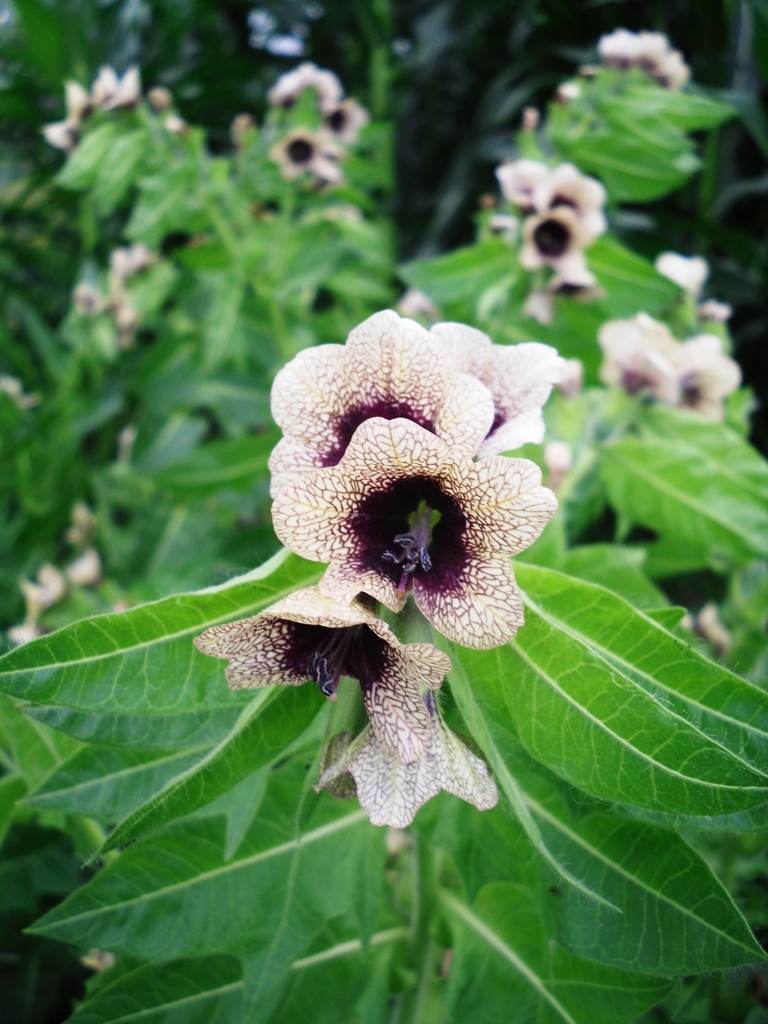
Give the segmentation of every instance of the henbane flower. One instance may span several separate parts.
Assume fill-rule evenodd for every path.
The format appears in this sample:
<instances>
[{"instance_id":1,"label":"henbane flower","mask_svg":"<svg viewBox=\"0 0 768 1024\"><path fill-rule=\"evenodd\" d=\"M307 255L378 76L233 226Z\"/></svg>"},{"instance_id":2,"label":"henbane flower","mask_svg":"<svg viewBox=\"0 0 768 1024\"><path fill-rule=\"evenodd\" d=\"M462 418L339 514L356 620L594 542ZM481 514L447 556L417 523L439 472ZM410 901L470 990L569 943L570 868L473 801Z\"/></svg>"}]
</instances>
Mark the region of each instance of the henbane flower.
<instances>
[{"instance_id":1,"label":"henbane flower","mask_svg":"<svg viewBox=\"0 0 768 1024\"><path fill-rule=\"evenodd\" d=\"M319 105L322 110L326 110L339 103L343 95L343 88L337 76L333 72L317 67L313 62L304 62L278 78L275 84L268 93L268 100L271 105L290 108L307 88L315 88Z\"/></svg>"},{"instance_id":2,"label":"henbane flower","mask_svg":"<svg viewBox=\"0 0 768 1024\"><path fill-rule=\"evenodd\" d=\"M428 643L401 644L386 624L358 601L343 605L325 596L315 587L295 592L254 617L209 628L194 643L204 654L228 660L226 678L231 689L254 688L271 685L301 685L313 679L326 697L333 700L342 674L359 680L371 725L382 748L405 764L419 757L432 731L432 721L420 692L422 687L437 688L451 667L448 657Z\"/></svg>"},{"instance_id":3,"label":"henbane flower","mask_svg":"<svg viewBox=\"0 0 768 1024\"><path fill-rule=\"evenodd\" d=\"M357 427L370 417L407 418L444 439L458 456L473 456L494 421L493 399L481 382L449 365L440 341L419 324L388 310L373 315L352 331L345 345L324 345L304 350L277 374L272 390L272 415L285 434L270 457L273 497L287 484L306 472L338 464Z\"/></svg>"},{"instance_id":4,"label":"henbane flower","mask_svg":"<svg viewBox=\"0 0 768 1024\"><path fill-rule=\"evenodd\" d=\"M330 562L319 589L342 602L364 592L398 612L412 588L418 607L442 634L470 648L489 648L509 641L523 621L522 603L509 557L527 548L538 536L558 506L553 493L541 485L541 470L528 460L495 456L476 462L459 456L444 440L409 419L367 419L357 429L338 465L303 476L279 491L272 508L273 526L282 543L306 558Z\"/></svg>"},{"instance_id":5,"label":"henbane flower","mask_svg":"<svg viewBox=\"0 0 768 1024\"><path fill-rule=\"evenodd\" d=\"M423 752L419 758L407 764L402 763L383 748L375 732L368 728L355 740L345 745L343 735L334 746L335 759L322 772L316 790L328 789L336 795L357 796L361 805L368 813L372 824L403 828L410 824L419 808L442 789L472 804L481 810L491 809L498 802L498 792L484 762L469 750L441 719L432 694L427 692L423 700L432 721L432 728Z\"/></svg>"},{"instance_id":6,"label":"henbane flower","mask_svg":"<svg viewBox=\"0 0 768 1024\"><path fill-rule=\"evenodd\" d=\"M337 163L341 156L341 151L322 133L314 133L298 127L270 149L269 158L279 165L283 177L288 180L294 180L306 173L311 173L318 181L334 184L341 182L343 177Z\"/></svg>"},{"instance_id":7,"label":"henbane flower","mask_svg":"<svg viewBox=\"0 0 768 1024\"><path fill-rule=\"evenodd\" d=\"M545 428L541 409L548 399L554 384L558 383L565 369L565 363L554 348L537 342L526 342L514 345L494 345L489 337L481 331L459 323L444 322L433 325L430 332L443 342L456 368L477 377L490 390L494 404L494 418L487 434L478 447L478 454L482 457L512 450L526 443L541 443Z\"/></svg>"}]
</instances>

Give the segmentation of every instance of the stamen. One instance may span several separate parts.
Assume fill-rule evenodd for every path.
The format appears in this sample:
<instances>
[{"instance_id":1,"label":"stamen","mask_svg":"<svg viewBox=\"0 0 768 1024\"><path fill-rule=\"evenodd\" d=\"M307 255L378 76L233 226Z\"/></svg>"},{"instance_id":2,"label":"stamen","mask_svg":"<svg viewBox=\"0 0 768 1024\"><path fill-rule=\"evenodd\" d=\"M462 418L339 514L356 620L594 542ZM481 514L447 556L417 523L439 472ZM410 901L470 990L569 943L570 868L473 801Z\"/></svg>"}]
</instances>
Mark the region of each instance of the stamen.
<instances>
[{"instance_id":1,"label":"stamen","mask_svg":"<svg viewBox=\"0 0 768 1024\"><path fill-rule=\"evenodd\" d=\"M400 579L398 585L398 593L402 595L406 593L411 578L418 568L428 572L433 567L428 551L431 527L431 509L425 508L419 510L413 521L412 532L399 534L394 537L394 543L402 549L399 555L390 550L383 551L382 560L402 566Z\"/></svg>"},{"instance_id":2,"label":"stamen","mask_svg":"<svg viewBox=\"0 0 768 1024\"><path fill-rule=\"evenodd\" d=\"M318 685L324 696L331 700L335 700L340 677L345 671L345 663L355 637L360 627L336 628L324 630L324 639L319 648L313 654L307 667L307 673Z\"/></svg>"}]
</instances>

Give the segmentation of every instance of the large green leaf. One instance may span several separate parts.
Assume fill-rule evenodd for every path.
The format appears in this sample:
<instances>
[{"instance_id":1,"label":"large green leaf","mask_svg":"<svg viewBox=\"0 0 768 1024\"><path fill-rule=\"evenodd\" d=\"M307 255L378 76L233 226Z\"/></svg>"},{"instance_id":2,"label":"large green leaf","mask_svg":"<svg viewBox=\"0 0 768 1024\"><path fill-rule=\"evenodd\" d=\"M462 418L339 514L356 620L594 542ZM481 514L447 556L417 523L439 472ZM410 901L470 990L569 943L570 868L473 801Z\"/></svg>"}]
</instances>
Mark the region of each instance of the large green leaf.
<instances>
[{"instance_id":1,"label":"large green leaf","mask_svg":"<svg viewBox=\"0 0 768 1024\"><path fill-rule=\"evenodd\" d=\"M449 914L455 936L455 946L447 992L454 1021L471 1020L477 1024L496 1024L501 1020L514 1024L536 1020L538 1024L617 1024L628 1022L662 998L670 988L669 981L600 965L570 954L551 939L544 926L541 911L532 893L513 883L495 883L484 888L471 908L454 895L443 893L442 902Z\"/></svg>"},{"instance_id":2,"label":"large green leaf","mask_svg":"<svg viewBox=\"0 0 768 1024\"><path fill-rule=\"evenodd\" d=\"M473 303L487 288L512 277L514 270L514 263L509 248L500 240L492 239L479 244L465 247L431 259L415 261L405 264L398 268L398 273L406 283L425 292L437 303L448 307L459 302Z\"/></svg>"},{"instance_id":3,"label":"large green leaf","mask_svg":"<svg viewBox=\"0 0 768 1024\"><path fill-rule=\"evenodd\" d=\"M451 678L459 707L477 742L484 748L498 728L518 735L531 754L567 780L598 797L667 812L696 815L710 815L742 810L766 801L766 778L739 753L731 752L724 742L733 735L754 737L751 722L761 722L764 712L759 691L745 684L743 695L751 698L743 726L732 720L734 709L726 699L727 687L710 685L712 708L701 695L689 702L685 680L707 665L690 648L621 600L592 585L523 563L517 567L526 595L526 625L511 644L486 653L453 647L451 657L462 670ZM538 593L559 595L567 587L573 605L603 602L592 635L585 625L581 633L538 607ZM657 660L643 655L638 644L659 641L662 651ZM700 726L682 716L695 714L721 739L710 738ZM506 770L497 755L486 749L497 775ZM676 671L682 677L679 688L675 682Z\"/></svg>"},{"instance_id":4,"label":"large green leaf","mask_svg":"<svg viewBox=\"0 0 768 1024\"><path fill-rule=\"evenodd\" d=\"M180 497L205 497L229 488L239 490L251 488L258 479L267 480L267 465L270 453L277 439L273 432L259 435L248 435L241 438L216 441L198 448L190 455L165 467L156 474L156 479L161 487Z\"/></svg>"},{"instance_id":5,"label":"large green leaf","mask_svg":"<svg viewBox=\"0 0 768 1024\"><path fill-rule=\"evenodd\" d=\"M725 427L708 422L698 415L675 410L652 410L644 415L639 436L627 436L603 450L603 479L612 505L627 524L639 524L655 531L661 538L660 546L650 548L649 570L662 574L709 567L722 571L768 555L768 466L744 440Z\"/></svg>"},{"instance_id":6,"label":"large green leaf","mask_svg":"<svg viewBox=\"0 0 768 1024\"><path fill-rule=\"evenodd\" d=\"M127 611L83 620L15 650L0 659L0 687L13 696L38 703L49 702L102 713L152 714L197 710L224 705L227 693L223 675L223 663L197 653L191 640L208 627L231 619L253 615L299 586L316 583L321 567L282 552L258 569L217 588L165 598Z\"/></svg>"},{"instance_id":7,"label":"large green leaf","mask_svg":"<svg viewBox=\"0 0 768 1024\"><path fill-rule=\"evenodd\" d=\"M171 821L189 814L207 805L280 755L309 725L324 702L318 688L313 686L301 688L266 689L259 692L241 714L231 732L204 757L171 779L110 833L102 852L118 847Z\"/></svg>"}]
</instances>

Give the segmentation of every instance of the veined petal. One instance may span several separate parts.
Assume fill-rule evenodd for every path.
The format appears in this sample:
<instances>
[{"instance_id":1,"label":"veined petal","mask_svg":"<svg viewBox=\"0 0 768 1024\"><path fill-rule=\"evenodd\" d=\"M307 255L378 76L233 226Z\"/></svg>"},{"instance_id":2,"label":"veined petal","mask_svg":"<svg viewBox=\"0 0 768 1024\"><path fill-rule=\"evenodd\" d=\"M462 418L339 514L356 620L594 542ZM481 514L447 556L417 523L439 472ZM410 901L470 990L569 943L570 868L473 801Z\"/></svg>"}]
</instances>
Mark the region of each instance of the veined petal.
<instances>
[{"instance_id":1,"label":"veined petal","mask_svg":"<svg viewBox=\"0 0 768 1024\"><path fill-rule=\"evenodd\" d=\"M359 594L364 593L378 601L393 612L401 612L406 601L406 593L398 591L396 584L379 570L372 568L367 569L356 560L348 561L331 561L319 583L321 592L334 600L342 602L351 600Z\"/></svg>"},{"instance_id":2,"label":"veined petal","mask_svg":"<svg viewBox=\"0 0 768 1024\"><path fill-rule=\"evenodd\" d=\"M434 690L440 687L444 678L452 670L451 662L447 655L429 643L409 643L402 648L402 655L407 661L407 671L409 678L430 689Z\"/></svg>"},{"instance_id":3,"label":"veined petal","mask_svg":"<svg viewBox=\"0 0 768 1024\"><path fill-rule=\"evenodd\" d=\"M420 579L414 580L414 593L418 607L442 634L461 645L476 649L487 649L507 643L515 634L524 621L523 604L509 559L503 556L489 557L474 556L468 560L461 575L450 590L434 588Z\"/></svg>"},{"instance_id":4,"label":"veined petal","mask_svg":"<svg viewBox=\"0 0 768 1024\"><path fill-rule=\"evenodd\" d=\"M203 654L228 660L226 675L228 685L231 689L258 688L269 685L302 685L308 681L308 672L299 673L291 658L291 631L289 622L256 617L212 627L194 640L195 645Z\"/></svg>"},{"instance_id":5,"label":"veined petal","mask_svg":"<svg viewBox=\"0 0 768 1024\"><path fill-rule=\"evenodd\" d=\"M421 696L418 682L412 679L408 671L408 660L400 651L391 649L385 665L378 670L374 679L360 681L367 713L379 743L384 750L406 765L421 756L432 729L431 717Z\"/></svg>"},{"instance_id":6,"label":"veined petal","mask_svg":"<svg viewBox=\"0 0 768 1024\"><path fill-rule=\"evenodd\" d=\"M494 346L490 337L480 330L458 322L441 322L432 325L429 332L439 338L447 355L457 370L474 375L486 383L485 369L492 356Z\"/></svg>"},{"instance_id":7,"label":"veined petal","mask_svg":"<svg viewBox=\"0 0 768 1024\"><path fill-rule=\"evenodd\" d=\"M354 394L347 379L345 350L342 345L328 344L302 350L278 372L271 390L271 411L276 423L293 438L315 445L321 449L326 444L332 446L335 441L334 425L336 420L354 400Z\"/></svg>"},{"instance_id":8,"label":"veined petal","mask_svg":"<svg viewBox=\"0 0 768 1024\"><path fill-rule=\"evenodd\" d=\"M492 433L481 445L478 451L478 456L482 458L504 452L512 451L528 443L538 444L542 442L546 429L541 408L533 408L513 416L508 420L497 427Z\"/></svg>"}]
</instances>

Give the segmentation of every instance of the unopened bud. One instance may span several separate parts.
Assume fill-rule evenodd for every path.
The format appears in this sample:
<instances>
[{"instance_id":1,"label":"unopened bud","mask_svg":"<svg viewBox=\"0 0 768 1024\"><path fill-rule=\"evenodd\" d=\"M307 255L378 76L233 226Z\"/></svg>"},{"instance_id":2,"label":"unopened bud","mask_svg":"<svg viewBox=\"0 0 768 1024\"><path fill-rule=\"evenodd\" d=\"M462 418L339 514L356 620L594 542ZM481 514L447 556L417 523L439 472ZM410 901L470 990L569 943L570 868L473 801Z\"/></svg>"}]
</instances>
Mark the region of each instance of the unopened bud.
<instances>
[{"instance_id":1,"label":"unopened bud","mask_svg":"<svg viewBox=\"0 0 768 1024\"><path fill-rule=\"evenodd\" d=\"M147 94L148 100L153 110L158 113L162 113L171 109L173 105L173 97L170 91L164 87L158 86L150 89Z\"/></svg>"},{"instance_id":2,"label":"unopened bud","mask_svg":"<svg viewBox=\"0 0 768 1024\"><path fill-rule=\"evenodd\" d=\"M243 113L236 116L233 120L230 129L230 134L233 144L238 148L242 148L245 143L246 135L255 129L255 122L252 116L246 113Z\"/></svg>"},{"instance_id":3,"label":"unopened bud","mask_svg":"<svg viewBox=\"0 0 768 1024\"><path fill-rule=\"evenodd\" d=\"M96 586L101 581L102 568L100 556L95 548L89 546L82 555L67 567L66 574L71 583L77 586L88 587Z\"/></svg>"},{"instance_id":4,"label":"unopened bud","mask_svg":"<svg viewBox=\"0 0 768 1024\"><path fill-rule=\"evenodd\" d=\"M522 118L522 122L521 126L523 131L528 132L535 132L539 128L541 119L539 111L533 107L529 106L524 108Z\"/></svg>"}]
</instances>

